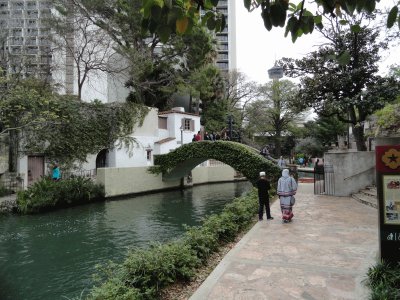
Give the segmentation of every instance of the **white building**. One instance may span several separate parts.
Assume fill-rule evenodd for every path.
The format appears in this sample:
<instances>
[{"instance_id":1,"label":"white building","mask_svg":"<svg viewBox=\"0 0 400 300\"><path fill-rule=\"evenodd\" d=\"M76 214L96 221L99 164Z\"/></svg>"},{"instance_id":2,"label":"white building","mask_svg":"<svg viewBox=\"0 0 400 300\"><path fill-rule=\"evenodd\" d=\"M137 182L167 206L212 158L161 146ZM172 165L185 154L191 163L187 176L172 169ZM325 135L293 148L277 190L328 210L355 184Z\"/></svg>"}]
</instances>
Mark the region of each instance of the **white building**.
<instances>
[{"instance_id":1,"label":"white building","mask_svg":"<svg viewBox=\"0 0 400 300\"><path fill-rule=\"evenodd\" d=\"M114 168L145 167L154 165L154 155L165 154L182 145L191 142L194 134L201 130L200 119L199 115L184 112L182 107L178 107L170 111L160 112L154 108L150 109L141 127L136 127L132 135L136 142L132 149L123 148L119 148L116 142L116 147L112 149L105 149L95 154L88 156L87 162L80 166L78 173L82 171L86 173L89 171L94 175L96 169L105 167ZM38 155L29 155L22 157L19 161L18 172L23 179L26 187L31 184L44 175L49 172L45 157Z\"/></svg>"}]
</instances>

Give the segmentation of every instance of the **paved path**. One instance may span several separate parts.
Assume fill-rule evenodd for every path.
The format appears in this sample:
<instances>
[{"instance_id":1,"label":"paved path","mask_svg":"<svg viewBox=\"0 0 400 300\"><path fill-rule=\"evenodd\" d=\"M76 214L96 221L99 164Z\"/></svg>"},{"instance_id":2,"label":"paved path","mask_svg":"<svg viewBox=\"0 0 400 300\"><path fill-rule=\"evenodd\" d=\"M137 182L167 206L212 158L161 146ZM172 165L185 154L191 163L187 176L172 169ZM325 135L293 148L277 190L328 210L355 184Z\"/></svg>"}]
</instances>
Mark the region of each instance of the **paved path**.
<instances>
[{"instance_id":1,"label":"paved path","mask_svg":"<svg viewBox=\"0 0 400 300\"><path fill-rule=\"evenodd\" d=\"M368 290L363 284L368 268L376 263L378 256L378 215L376 209L360 203L349 197L338 197L313 195L313 184L300 184L296 199L293 223L283 224L280 219L280 210L278 200L270 207L275 220L258 222L225 257L189 300L215 299L256 300L270 299L275 300L303 299L312 300L341 299L368 300Z\"/></svg>"}]
</instances>

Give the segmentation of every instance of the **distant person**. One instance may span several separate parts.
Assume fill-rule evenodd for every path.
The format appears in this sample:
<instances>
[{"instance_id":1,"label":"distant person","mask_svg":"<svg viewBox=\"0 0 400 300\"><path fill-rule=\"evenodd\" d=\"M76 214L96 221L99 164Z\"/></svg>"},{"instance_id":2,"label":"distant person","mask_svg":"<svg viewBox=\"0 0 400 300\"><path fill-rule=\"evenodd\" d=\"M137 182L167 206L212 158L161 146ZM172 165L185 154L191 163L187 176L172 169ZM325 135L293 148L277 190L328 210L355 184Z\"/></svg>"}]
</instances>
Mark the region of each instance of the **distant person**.
<instances>
[{"instance_id":1,"label":"distant person","mask_svg":"<svg viewBox=\"0 0 400 300\"><path fill-rule=\"evenodd\" d=\"M300 166L304 166L304 158L302 157L301 156L298 160Z\"/></svg>"},{"instance_id":2,"label":"distant person","mask_svg":"<svg viewBox=\"0 0 400 300\"><path fill-rule=\"evenodd\" d=\"M278 181L277 192L278 196L279 196L283 222L291 222L294 215L292 211L295 199L293 198L296 193L297 189L297 184L295 180L292 176L289 176L289 169L282 169L282 175Z\"/></svg>"},{"instance_id":3,"label":"distant person","mask_svg":"<svg viewBox=\"0 0 400 300\"><path fill-rule=\"evenodd\" d=\"M196 142L196 134L194 134L192 140L192 142Z\"/></svg>"},{"instance_id":4,"label":"distant person","mask_svg":"<svg viewBox=\"0 0 400 300\"><path fill-rule=\"evenodd\" d=\"M268 146L264 146L260 151L260 154L265 157L268 157L269 155L269 148Z\"/></svg>"},{"instance_id":5,"label":"distant person","mask_svg":"<svg viewBox=\"0 0 400 300\"><path fill-rule=\"evenodd\" d=\"M277 162L278 166L282 169L284 169L286 167L286 163L285 158L284 160L282 156L281 155Z\"/></svg>"},{"instance_id":6,"label":"distant person","mask_svg":"<svg viewBox=\"0 0 400 300\"><path fill-rule=\"evenodd\" d=\"M259 221L263 220L263 215L264 207L265 205L267 220L272 220L273 218L271 215L270 211L269 196L270 184L266 177L266 173L265 172L261 172L259 173L260 177L257 183L258 192L259 204Z\"/></svg>"},{"instance_id":7,"label":"distant person","mask_svg":"<svg viewBox=\"0 0 400 300\"><path fill-rule=\"evenodd\" d=\"M57 164L56 163L53 167L52 174L52 180L55 181L59 181L61 178L61 173L59 168Z\"/></svg>"},{"instance_id":8,"label":"distant person","mask_svg":"<svg viewBox=\"0 0 400 300\"><path fill-rule=\"evenodd\" d=\"M201 141L201 133L199 130L198 132L195 136L196 141Z\"/></svg>"}]
</instances>

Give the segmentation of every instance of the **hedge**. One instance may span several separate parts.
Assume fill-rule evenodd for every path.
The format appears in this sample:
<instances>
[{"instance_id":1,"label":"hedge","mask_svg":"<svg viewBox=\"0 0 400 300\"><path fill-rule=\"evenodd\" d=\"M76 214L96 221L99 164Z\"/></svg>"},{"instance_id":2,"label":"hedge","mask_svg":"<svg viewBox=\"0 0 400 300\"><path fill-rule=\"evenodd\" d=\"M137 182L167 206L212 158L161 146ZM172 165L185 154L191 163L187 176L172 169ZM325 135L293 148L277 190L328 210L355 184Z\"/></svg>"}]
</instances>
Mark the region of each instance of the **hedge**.
<instances>
[{"instance_id":1,"label":"hedge","mask_svg":"<svg viewBox=\"0 0 400 300\"><path fill-rule=\"evenodd\" d=\"M16 201L18 212L25 214L31 214L43 212L51 210L79 205L99 201L104 201L105 199L104 187L95 183L89 178L78 177L57 181L53 181L49 178L46 177L36 182L27 189L28 190L18 192Z\"/></svg>"},{"instance_id":2,"label":"hedge","mask_svg":"<svg viewBox=\"0 0 400 300\"><path fill-rule=\"evenodd\" d=\"M239 233L253 224L258 207L257 191L254 187L250 194L235 199L230 203L226 205L221 213L207 217L201 226L188 227L183 238L164 244L153 244L147 249L136 248L130 251L124 261L120 265L112 262L104 266L97 266L96 284L87 298L93 300L130 299L141 300L160 299L161 290L176 282L188 282L194 277L198 268L207 263L208 258L222 246L228 242L233 241Z\"/></svg>"}]
</instances>

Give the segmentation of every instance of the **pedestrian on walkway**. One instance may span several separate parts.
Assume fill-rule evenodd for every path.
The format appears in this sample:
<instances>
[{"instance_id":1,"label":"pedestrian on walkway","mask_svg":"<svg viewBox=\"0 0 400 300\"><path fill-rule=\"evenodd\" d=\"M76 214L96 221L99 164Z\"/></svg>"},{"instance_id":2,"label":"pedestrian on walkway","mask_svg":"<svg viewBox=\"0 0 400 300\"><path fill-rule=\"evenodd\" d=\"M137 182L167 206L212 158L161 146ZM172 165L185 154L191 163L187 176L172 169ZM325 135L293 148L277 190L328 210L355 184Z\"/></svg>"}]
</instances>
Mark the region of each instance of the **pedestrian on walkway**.
<instances>
[{"instance_id":1,"label":"pedestrian on walkway","mask_svg":"<svg viewBox=\"0 0 400 300\"><path fill-rule=\"evenodd\" d=\"M270 212L269 195L268 193L270 189L270 184L266 177L266 173L264 172L260 172L260 177L258 181L257 182L258 193L259 203L259 221L263 220L263 215L264 207L265 205L267 220L272 220L273 218Z\"/></svg>"},{"instance_id":2,"label":"pedestrian on walkway","mask_svg":"<svg viewBox=\"0 0 400 300\"><path fill-rule=\"evenodd\" d=\"M282 172L282 176L278 179L277 193L279 197L280 201L281 208L282 214L282 220L285 222L290 222L294 216L292 210L295 200L294 196L297 190L297 184L295 180L292 176L289 176L289 170L285 168Z\"/></svg>"},{"instance_id":3,"label":"pedestrian on walkway","mask_svg":"<svg viewBox=\"0 0 400 300\"><path fill-rule=\"evenodd\" d=\"M283 160L283 156L280 156L280 157L277 162L278 166L282 169L284 169L286 166L286 162L284 158Z\"/></svg>"}]
</instances>

